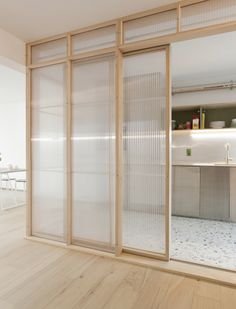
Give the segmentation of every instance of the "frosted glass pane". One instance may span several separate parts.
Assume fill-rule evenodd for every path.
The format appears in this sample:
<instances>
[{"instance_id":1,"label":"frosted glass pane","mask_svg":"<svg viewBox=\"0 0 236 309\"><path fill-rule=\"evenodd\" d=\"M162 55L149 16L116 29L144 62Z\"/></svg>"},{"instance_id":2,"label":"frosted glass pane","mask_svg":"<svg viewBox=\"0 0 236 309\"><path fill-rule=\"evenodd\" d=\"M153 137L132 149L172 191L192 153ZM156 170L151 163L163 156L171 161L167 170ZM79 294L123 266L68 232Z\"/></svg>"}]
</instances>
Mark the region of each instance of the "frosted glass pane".
<instances>
[{"instance_id":1,"label":"frosted glass pane","mask_svg":"<svg viewBox=\"0 0 236 309\"><path fill-rule=\"evenodd\" d=\"M111 55L106 57L98 58L89 61L77 62L73 64L72 78L73 82L72 89L72 100L73 104L72 113L72 145L73 195L73 241L82 244L88 245L94 247L103 247L111 250L114 246L114 218L115 162L115 114L114 77L114 59Z\"/></svg>"},{"instance_id":2,"label":"frosted glass pane","mask_svg":"<svg viewBox=\"0 0 236 309\"><path fill-rule=\"evenodd\" d=\"M181 19L182 21L181 30L189 30L208 26L216 24L228 22L236 20L236 0L210 0L203 2L188 6L182 8Z\"/></svg>"},{"instance_id":3,"label":"frosted glass pane","mask_svg":"<svg viewBox=\"0 0 236 309\"><path fill-rule=\"evenodd\" d=\"M32 224L33 222L32 231L33 235L45 238L58 240L61 241L65 241L65 204L66 194L65 190L66 184L66 173L58 172L54 172L43 170L44 171L37 170L33 170L32 175L33 190L32 195L32 204L33 208L32 215Z\"/></svg>"},{"instance_id":4,"label":"frosted glass pane","mask_svg":"<svg viewBox=\"0 0 236 309\"><path fill-rule=\"evenodd\" d=\"M66 100L66 89L64 85L66 84L66 66L63 64L56 65L43 67L39 69L34 69L32 72L32 106L37 107L46 107L57 106L65 104Z\"/></svg>"},{"instance_id":5,"label":"frosted glass pane","mask_svg":"<svg viewBox=\"0 0 236 309\"><path fill-rule=\"evenodd\" d=\"M74 242L78 242L80 244L86 244L95 247L99 247L103 246L111 249L114 245L114 205L111 205L110 200L114 203L114 174L111 180L109 174L95 173L84 172L86 173L73 173L73 236Z\"/></svg>"},{"instance_id":6,"label":"frosted glass pane","mask_svg":"<svg viewBox=\"0 0 236 309\"><path fill-rule=\"evenodd\" d=\"M68 56L67 55L67 38L63 38L61 39L60 39L44 43L38 45L32 46L32 64L36 64L41 63L47 61L54 60Z\"/></svg>"},{"instance_id":7,"label":"frosted glass pane","mask_svg":"<svg viewBox=\"0 0 236 309\"><path fill-rule=\"evenodd\" d=\"M124 41L127 43L161 36L173 33L175 33L177 29L177 14L176 10L170 10L172 11L163 12L156 14L150 16L144 17L130 21L124 23Z\"/></svg>"},{"instance_id":8,"label":"frosted glass pane","mask_svg":"<svg viewBox=\"0 0 236 309\"><path fill-rule=\"evenodd\" d=\"M66 149L65 151L66 143L66 138L65 107L48 107L50 108L32 109L32 138L31 136L32 143L33 159L36 164L35 168L39 170L61 171L62 173L64 167L66 164Z\"/></svg>"},{"instance_id":9,"label":"frosted glass pane","mask_svg":"<svg viewBox=\"0 0 236 309\"><path fill-rule=\"evenodd\" d=\"M156 51L128 56L124 58L124 77L123 81L124 85L123 126L123 171L124 175L123 196L123 245L132 249L149 251L164 254L165 252L165 175L166 159L165 155L166 139L165 127L166 101L166 91L165 87L166 75L166 56L164 51Z\"/></svg>"},{"instance_id":10,"label":"frosted glass pane","mask_svg":"<svg viewBox=\"0 0 236 309\"><path fill-rule=\"evenodd\" d=\"M66 183L66 105L63 97L66 91L64 82L65 66L62 64L43 68L34 69L32 73L32 84L34 85L32 95L32 101L35 103L32 108L32 129L31 133L32 153L32 229L33 235L64 241L65 239L65 225ZM58 84L55 87L54 83Z\"/></svg>"},{"instance_id":11,"label":"frosted glass pane","mask_svg":"<svg viewBox=\"0 0 236 309\"><path fill-rule=\"evenodd\" d=\"M99 49L115 46L116 40L116 30L114 25L111 26L102 28L90 31L72 36L72 46L73 54Z\"/></svg>"}]
</instances>

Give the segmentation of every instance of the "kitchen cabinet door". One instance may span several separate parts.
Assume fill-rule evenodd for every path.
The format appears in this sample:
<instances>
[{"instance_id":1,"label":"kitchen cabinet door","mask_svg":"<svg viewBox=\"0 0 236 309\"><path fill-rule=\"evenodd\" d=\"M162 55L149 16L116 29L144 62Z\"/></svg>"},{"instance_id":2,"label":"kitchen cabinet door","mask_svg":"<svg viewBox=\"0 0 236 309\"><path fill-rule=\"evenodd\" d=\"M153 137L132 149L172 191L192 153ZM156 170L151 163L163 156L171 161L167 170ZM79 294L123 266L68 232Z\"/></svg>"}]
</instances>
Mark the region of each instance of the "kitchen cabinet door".
<instances>
[{"instance_id":1,"label":"kitchen cabinet door","mask_svg":"<svg viewBox=\"0 0 236 309\"><path fill-rule=\"evenodd\" d=\"M188 167L174 166L173 169L173 177L172 184L173 188L172 195L172 215L191 217L199 217L200 189L200 168L196 167Z\"/></svg>"},{"instance_id":2,"label":"kitchen cabinet door","mask_svg":"<svg viewBox=\"0 0 236 309\"><path fill-rule=\"evenodd\" d=\"M236 222L236 193L235 189L236 179L236 169L234 168L230 168L230 221L232 222Z\"/></svg>"},{"instance_id":3,"label":"kitchen cabinet door","mask_svg":"<svg viewBox=\"0 0 236 309\"><path fill-rule=\"evenodd\" d=\"M230 176L229 171L231 170L227 167L201 167L201 176L200 197L201 195L200 204L200 217L205 219L222 220L229 220L230 204L230 191L229 193L230 188L229 181Z\"/></svg>"}]
</instances>

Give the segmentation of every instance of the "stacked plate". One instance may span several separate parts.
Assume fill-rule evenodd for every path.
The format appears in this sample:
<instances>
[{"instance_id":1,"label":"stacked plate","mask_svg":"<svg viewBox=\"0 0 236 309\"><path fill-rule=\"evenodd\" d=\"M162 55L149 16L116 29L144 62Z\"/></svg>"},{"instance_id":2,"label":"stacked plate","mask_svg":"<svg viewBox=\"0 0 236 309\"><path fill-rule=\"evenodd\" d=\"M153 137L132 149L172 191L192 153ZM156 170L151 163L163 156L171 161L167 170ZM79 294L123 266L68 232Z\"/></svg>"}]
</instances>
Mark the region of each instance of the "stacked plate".
<instances>
[{"instance_id":1,"label":"stacked plate","mask_svg":"<svg viewBox=\"0 0 236 309\"><path fill-rule=\"evenodd\" d=\"M215 129L221 129L225 127L225 121L213 121L211 122L210 123L210 128ZM236 127L236 122L235 125Z\"/></svg>"}]
</instances>

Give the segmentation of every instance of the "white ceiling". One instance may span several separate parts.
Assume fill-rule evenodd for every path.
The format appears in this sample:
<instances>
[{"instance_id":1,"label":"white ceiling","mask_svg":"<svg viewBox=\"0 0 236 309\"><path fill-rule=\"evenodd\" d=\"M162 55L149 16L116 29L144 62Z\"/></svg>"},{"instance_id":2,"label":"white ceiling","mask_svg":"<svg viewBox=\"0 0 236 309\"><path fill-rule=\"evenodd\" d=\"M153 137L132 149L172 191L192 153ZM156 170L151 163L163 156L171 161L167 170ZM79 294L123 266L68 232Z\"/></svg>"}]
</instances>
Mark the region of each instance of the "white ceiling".
<instances>
[{"instance_id":1,"label":"white ceiling","mask_svg":"<svg viewBox=\"0 0 236 309\"><path fill-rule=\"evenodd\" d=\"M27 42L73 30L127 15L149 9L175 2L175 0L0 0L0 27L21 39Z\"/></svg>"}]
</instances>

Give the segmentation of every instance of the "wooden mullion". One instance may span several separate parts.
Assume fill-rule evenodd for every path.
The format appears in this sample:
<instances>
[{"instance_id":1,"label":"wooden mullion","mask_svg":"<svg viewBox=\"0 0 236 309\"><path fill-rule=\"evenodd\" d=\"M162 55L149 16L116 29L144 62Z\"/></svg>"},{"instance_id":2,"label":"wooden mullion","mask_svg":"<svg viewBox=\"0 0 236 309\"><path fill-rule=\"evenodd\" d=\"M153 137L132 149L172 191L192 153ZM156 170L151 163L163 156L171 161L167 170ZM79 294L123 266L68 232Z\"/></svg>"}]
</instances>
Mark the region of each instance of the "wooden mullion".
<instances>
[{"instance_id":1,"label":"wooden mullion","mask_svg":"<svg viewBox=\"0 0 236 309\"><path fill-rule=\"evenodd\" d=\"M124 43L124 38L123 33L124 35L123 28L123 23L121 19L120 18L117 22L116 27L116 46L118 47Z\"/></svg>"},{"instance_id":2,"label":"wooden mullion","mask_svg":"<svg viewBox=\"0 0 236 309\"><path fill-rule=\"evenodd\" d=\"M28 43L31 47L39 45L50 42L56 41L67 37L67 33L62 33L64 34L61 34L45 38L31 42Z\"/></svg>"},{"instance_id":3,"label":"wooden mullion","mask_svg":"<svg viewBox=\"0 0 236 309\"><path fill-rule=\"evenodd\" d=\"M117 22L117 19L113 20L112 20L97 24L86 27L72 31L70 32L71 36L74 36L75 35L84 33L89 32L103 28L105 28L111 26L115 26Z\"/></svg>"},{"instance_id":4,"label":"wooden mullion","mask_svg":"<svg viewBox=\"0 0 236 309\"><path fill-rule=\"evenodd\" d=\"M172 190L171 183L171 163L172 165L171 158L171 132L172 134L171 127L171 100L172 96L171 75L171 66L170 61L171 57L170 52L170 46L167 46L166 49L166 121L165 119L166 125L166 151L165 174L166 178L165 187L165 226L166 234L165 232L166 252L166 256L168 261L170 258L170 245L171 225L171 188Z\"/></svg>"},{"instance_id":5,"label":"wooden mullion","mask_svg":"<svg viewBox=\"0 0 236 309\"><path fill-rule=\"evenodd\" d=\"M72 161L71 144L72 122L72 69L72 63L69 59L67 62L67 105L66 103L67 109L67 139L66 143L67 151L67 197L66 218L67 218L66 222L67 245L71 245L72 241ZM68 57L72 56L71 55L71 38L70 34L68 34L67 39L67 49Z\"/></svg>"},{"instance_id":6,"label":"wooden mullion","mask_svg":"<svg viewBox=\"0 0 236 309\"><path fill-rule=\"evenodd\" d=\"M184 7L194 5L199 3L211 1L209 0L182 0L184 1L180 1L177 3L181 6L179 7Z\"/></svg>"},{"instance_id":7,"label":"wooden mullion","mask_svg":"<svg viewBox=\"0 0 236 309\"><path fill-rule=\"evenodd\" d=\"M26 205L26 236L30 237L31 235L32 237L32 147L31 143L32 121L31 111L32 89L32 74L31 69L27 68L26 73L26 178L27 182ZM28 44L27 46L26 55L27 63L31 58L31 48Z\"/></svg>"},{"instance_id":8,"label":"wooden mullion","mask_svg":"<svg viewBox=\"0 0 236 309\"><path fill-rule=\"evenodd\" d=\"M162 6L148 10L141 12L129 15L121 18L122 21L125 22L126 22L138 19L145 17L146 17L157 14L169 11L176 10L178 6L178 2L176 2L171 4L163 6Z\"/></svg>"},{"instance_id":9,"label":"wooden mullion","mask_svg":"<svg viewBox=\"0 0 236 309\"><path fill-rule=\"evenodd\" d=\"M177 33L181 32L181 23L182 25L181 16L181 6L179 3L177 10Z\"/></svg>"},{"instance_id":10,"label":"wooden mullion","mask_svg":"<svg viewBox=\"0 0 236 309\"><path fill-rule=\"evenodd\" d=\"M123 140L123 120L122 122L123 114L123 83L122 56L121 52L117 49L116 56L116 78L115 82L116 96L116 152L116 181L115 204L115 255L118 256L122 253L122 193L123 177L122 173L123 167L122 169L123 159L123 146L122 148Z\"/></svg>"},{"instance_id":11,"label":"wooden mullion","mask_svg":"<svg viewBox=\"0 0 236 309\"><path fill-rule=\"evenodd\" d=\"M32 69L44 67L48 66L53 65L64 63L66 63L68 59L67 57L63 57L63 58L47 61L36 64L32 64L27 67L31 69Z\"/></svg>"},{"instance_id":12,"label":"wooden mullion","mask_svg":"<svg viewBox=\"0 0 236 309\"><path fill-rule=\"evenodd\" d=\"M104 55L108 54L115 53L116 49L115 47L110 47L102 49L101 49L85 52L80 53L73 55L68 59L73 61L76 60L77 60L89 58L97 56Z\"/></svg>"}]
</instances>

